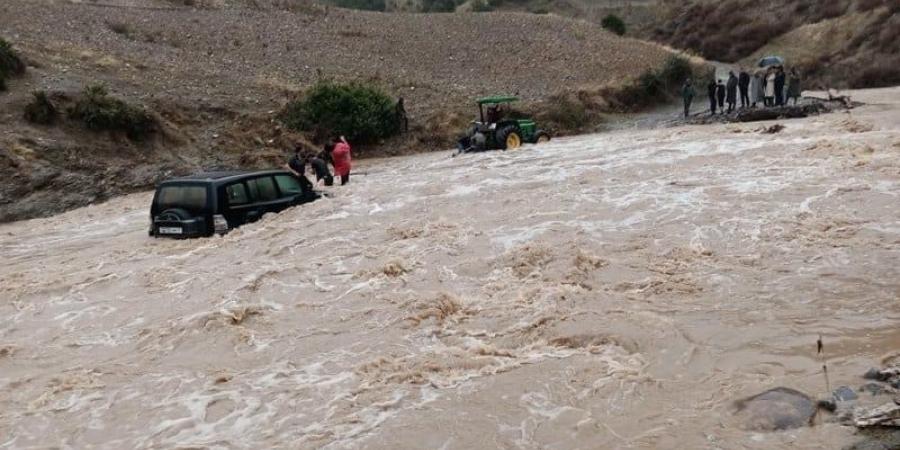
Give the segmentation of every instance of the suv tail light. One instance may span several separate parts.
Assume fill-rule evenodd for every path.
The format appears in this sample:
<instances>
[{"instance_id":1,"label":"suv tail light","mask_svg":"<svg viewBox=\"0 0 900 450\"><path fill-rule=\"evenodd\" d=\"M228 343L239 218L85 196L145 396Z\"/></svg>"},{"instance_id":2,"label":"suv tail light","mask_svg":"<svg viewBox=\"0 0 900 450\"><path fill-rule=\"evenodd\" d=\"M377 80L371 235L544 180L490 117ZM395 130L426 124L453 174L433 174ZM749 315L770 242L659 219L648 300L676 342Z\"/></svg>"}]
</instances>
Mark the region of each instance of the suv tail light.
<instances>
[{"instance_id":1,"label":"suv tail light","mask_svg":"<svg viewBox=\"0 0 900 450\"><path fill-rule=\"evenodd\" d=\"M228 231L228 224L226 220L223 215L217 214L213 215L213 219L214 229L215 233L222 234Z\"/></svg>"}]
</instances>

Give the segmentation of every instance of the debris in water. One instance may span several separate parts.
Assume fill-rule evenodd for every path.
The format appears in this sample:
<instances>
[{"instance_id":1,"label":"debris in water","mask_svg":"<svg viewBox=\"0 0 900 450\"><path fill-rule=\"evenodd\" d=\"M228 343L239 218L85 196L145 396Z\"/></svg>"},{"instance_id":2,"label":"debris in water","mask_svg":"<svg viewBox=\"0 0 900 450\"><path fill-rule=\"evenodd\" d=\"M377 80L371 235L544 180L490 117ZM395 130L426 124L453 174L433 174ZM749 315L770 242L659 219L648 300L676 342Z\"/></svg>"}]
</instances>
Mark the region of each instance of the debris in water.
<instances>
[{"instance_id":1,"label":"debris in water","mask_svg":"<svg viewBox=\"0 0 900 450\"><path fill-rule=\"evenodd\" d=\"M860 408L855 412L854 423L858 428L877 427L900 427L900 398L895 398L893 402L869 409Z\"/></svg>"},{"instance_id":2,"label":"debris in water","mask_svg":"<svg viewBox=\"0 0 900 450\"><path fill-rule=\"evenodd\" d=\"M778 133L782 131L786 128L784 125L779 124L775 124L768 127L763 127L758 130L760 133L765 134L774 134Z\"/></svg>"}]
</instances>

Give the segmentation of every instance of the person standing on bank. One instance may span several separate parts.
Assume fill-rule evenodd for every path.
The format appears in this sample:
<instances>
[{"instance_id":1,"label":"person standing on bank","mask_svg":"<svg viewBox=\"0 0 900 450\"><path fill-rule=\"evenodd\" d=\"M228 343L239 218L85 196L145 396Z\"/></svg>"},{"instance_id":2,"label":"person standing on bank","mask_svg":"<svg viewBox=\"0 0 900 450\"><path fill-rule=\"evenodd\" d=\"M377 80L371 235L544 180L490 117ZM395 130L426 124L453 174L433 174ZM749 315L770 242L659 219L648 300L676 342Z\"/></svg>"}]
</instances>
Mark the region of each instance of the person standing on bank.
<instances>
[{"instance_id":1,"label":"person standing on bank","mask_svg":"<svg viewBox=\"0 0 900 450\"><path fill-rule=\"evenodd\" d=\"M682 95L684 103L684 116L685 118L689 117L690 113L690 109L692 101L695 95L695 90L693 86L690 77L685 82L682 88Z\"/></svg>"},{"instance_id":2,"label":"person standing on bank","mask_svg":"<svg viewBox=\"0 0 900 450\"><path fill-rule=\"evenodd\" d=\"M341 177L341 185L345 185L349 182L351 167L351 147L343 135L334 139L334 149L332 153L332 157L335 175Z\"/></svg>"},{"instance_id":3,"label":"person standing on bank","mask_svg":"<svg viewBox=\"0 0 900 450\"><path fill-rule=\"evenodd\" d=\"M775 93L774 91L775 98L775 102L777 106L784 106L785 103L784 98L785 91L786 77L783 68L779 68L777 71L774 82Z\"/></svg>"},{"instance_id":4,"label":"person standing on bank","mask_svg":"<svg viewBox=\"0 0 900 450\"><path fill-rule=\"evenodd\" d=\"M753 75L750 82L750 95L751 107L755 108L757 104L762 102L764 97L764 83L761 75L759 71L756 71Z\"/></svg>"},{"instance_id":5,"label":"person standing on bank","mask_svg":"<svg viewBox=\"0 0 900 450\"><path fill-rule=\"evenodd\" d=\"M711 115L715 115L717 106L717 100L716 96L717 86L715 79L714 78L710 80L707 86L707 92L710 105L710 111Z\"/></svg>"},{"instance_id":6,"label":"person standing on bank","mask_svg":"<svg viewBox=\"0 0 900 450\"><path fill-rule=\"evenodd\" d=\"M727 83L727 94L728 112L731 113L735 109L737 98L738 79L733 72L729 72L729 79Z\"/></svg>"},{"instance_id":7,"label":"person standing on bank","mask_svg":"<svg viewBox=\"0 0 900 450\"><path fill-rule=\"evenodd\" d=\"M775 82L776 76L773 70L770 69L767 74L766 78L765 93L765 106L774 106L774 101L776 89L775 88Z\"/></svg>"},{"instance_id":8,"label":"person standing on bank","mask_svg":"<svg viewBox=\"0 0 900 450\"><path fill-rule=\"evenodd\" d=\"M399 127L402 132L407 133L408 129L409 123L404 103L404 97L399 97L395 107L395 113L397 122Z\"/></svg>"},{"instance_id":9,"label":"person standing on bank","mask_svg":"<svg viewBox=\"0 0 900 450\"><path fill-rule=\"evenodd\" d=\"M802 93L800 76L796 68L792 68L790 72L790 76L788 80L787 96L788 100L793 99L794 101L794 105L796 105Z\"/></svg>"},{"instance_id":10,"label":"person standing on bank","mask_svg":"<svg viewBox=\"0 0 900 450\"><path fill-rule=\"evenodd\" d=\"M751 79L749 74L744 70L742 69L739 74L738 81L740 96L741 108L746 108L750 106L749 88L751 83Z\"/></svg>"},{"instance_id":11,"label":"person standing on bank","mask_svg":"<svg viewBox=\"0 0 900 450\"><path fill-rule=\"evenodd\" d=\"M720 114L724 114L725 110L726 87L723 80L719 79L716 88L716 95L718 103L718 107L720 112Z\"/></svg>"}]
</instances>

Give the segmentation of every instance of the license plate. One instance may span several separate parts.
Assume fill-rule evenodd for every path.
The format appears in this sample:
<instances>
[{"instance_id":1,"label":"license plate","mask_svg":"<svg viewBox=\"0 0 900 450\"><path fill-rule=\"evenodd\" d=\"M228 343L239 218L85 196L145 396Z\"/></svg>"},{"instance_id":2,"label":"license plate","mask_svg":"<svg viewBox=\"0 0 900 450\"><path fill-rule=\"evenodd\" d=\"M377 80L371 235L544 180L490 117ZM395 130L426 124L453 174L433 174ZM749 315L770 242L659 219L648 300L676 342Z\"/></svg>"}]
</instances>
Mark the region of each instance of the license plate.
<instances>
[{"instance_id":1,"label":"license plate","mask_svg":"<svg viewBox=\"0 0 900 450\"><path fill-rule=\"evenodd\" d=\"M159 233L162 234L182 234L184 230L180 227L160 227L159 229Z\"/></svg>"}]
</instances>

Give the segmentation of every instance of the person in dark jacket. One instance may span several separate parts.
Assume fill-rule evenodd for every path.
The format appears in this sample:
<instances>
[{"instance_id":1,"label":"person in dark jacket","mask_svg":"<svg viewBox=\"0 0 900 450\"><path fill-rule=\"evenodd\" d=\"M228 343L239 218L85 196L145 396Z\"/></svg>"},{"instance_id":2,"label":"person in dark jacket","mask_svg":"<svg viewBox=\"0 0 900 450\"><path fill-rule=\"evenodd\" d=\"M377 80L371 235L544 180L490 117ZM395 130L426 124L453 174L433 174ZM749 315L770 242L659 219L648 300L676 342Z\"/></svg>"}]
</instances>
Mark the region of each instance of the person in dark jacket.
<instances>
[{"instance_id":1,"label":"person in dark jacket","mask_svg":"<svg viewBox=\"0 0 900 450\"><path fill-rule=\"evenodd\" d=\"M400 127L400 131L405 133L408 132L409 122L405 108L404 99L403 97L400 97L397 102L395 106L395 114L398 125Z\"/></svg>"},{"instance_id":2,"label":"person in dark jacket","mask_svg":"<svg viewBox=\"0 0 900 450\"><path fill-rule=\"evenodd\" d=\"M711 115L715 115L717 106L717 101L716 97L717 85L715 79L711 79L707 86L707 92L710 105L710 111Z\"/></svg>"},{"instance_id":3,"label":"person in dark jacket","mask_svg":"<svg viewBox=\"0 0 900 450\"><path fill-rule=\"evenodd\" d=\"M321 180L319 179L320 170L322 175L321 179L324 179L325 186L333 186L333 177L330 170L328 167L329 164L334 165L332 156L332 152L335 145L329 142L324 145L323 150L313 158L310 161L317 175L317 181ZM321 161L321 168L317 168L318 162L316 161Z\"/></svg>"},{"instance_id":4,"label":"person in dark jacket","mask_svg":"<svg viewBox=\"0 0 900 450\"><path fill-rule=\"evenodd\" d=\"M727 112L732 112L735 108L737 100L737 95L738 79L733 72L729 72L729 79L727 83L727 96L726 101L728 104L728 108Z\"/></svg>"},{"instance_id":5,"label":"person in dark jacket","mask_svg":"<svg viewBox=\"0 0 900 450\"><path fill-rule=\"evenodd\" d=\"M784 101L784 92L786 77L784 72L782 68L779 68L777 71L774 82L775 92L775 102L777 106L783 106L785 102Z\"/></svg>"},{"instance_id":6,"label":"person in dark jacket","mask_svg":"<svg viewBox=\"0 0 900 450\"><path fill-rule=\"evenodd\" d=\"M684 116L685 118L689 117L691 104L696 92L693 86L690 77L685 82L682 88L682 95L684 103Z\"/></svg>"},{"instance_id":7,"label":"person in dark jacket","mask_svg":"<svg viewBox=\"0 0 900 450\"><path fill-rule=\"evenodd\" d=\"M286 165L286 169L293 173L295 177L298 181L304 193L310 193L314 190L312 184L305 175L306 169L306 159L301 157L302 150L303 150L302 146L298 144L295 147L293 156L291 157Z\"/></svg>"},{"instance_id":8,"label":"person in dark jacket","mask_svg":"<svg viewBox=\"0 0 900 450\"><path fill-rule=\"evenodd\" d=\"M788 79L787 100L794 99L794 105L796 105L802 93L800 76L796 68L792 68Z\"/></svg>"},{"instance_id":9,"label":"person in dark jacket","mask_svg":"<svg viewBox=\"0 0 900 450\"><path fill-rule=\"evenodd\" d=\"M751 79L749 74L745 70L741 70L738 79L738 84L740 95L741 108L746 108L750 106L750 102L749 89L751 83Z\"/></svg>"},{"instance_id":10,"label":"person in dark jacket","mask_svg":"<svg viewBox=\"0 0 900 450\"><path fill-rule=\"evenodd\" d=\"M720 114L724 114L725 110L726 86L721 78L718 82L716 89L716 95L718 102L718 107Z\"/></svg>"},{"instance_id":11,"label":"person in dark jacket","mask_svg":"<svg viewBox=\"0 0 900 450\"><path fill-rule=\"evenodd\" d=\"M333 177L326 163L322 158L315 156L308 159L309 164L315 172L316 176L316 181L317 183L323 180L326 186L333 186Z\"/></svg>"}]
</instances>

